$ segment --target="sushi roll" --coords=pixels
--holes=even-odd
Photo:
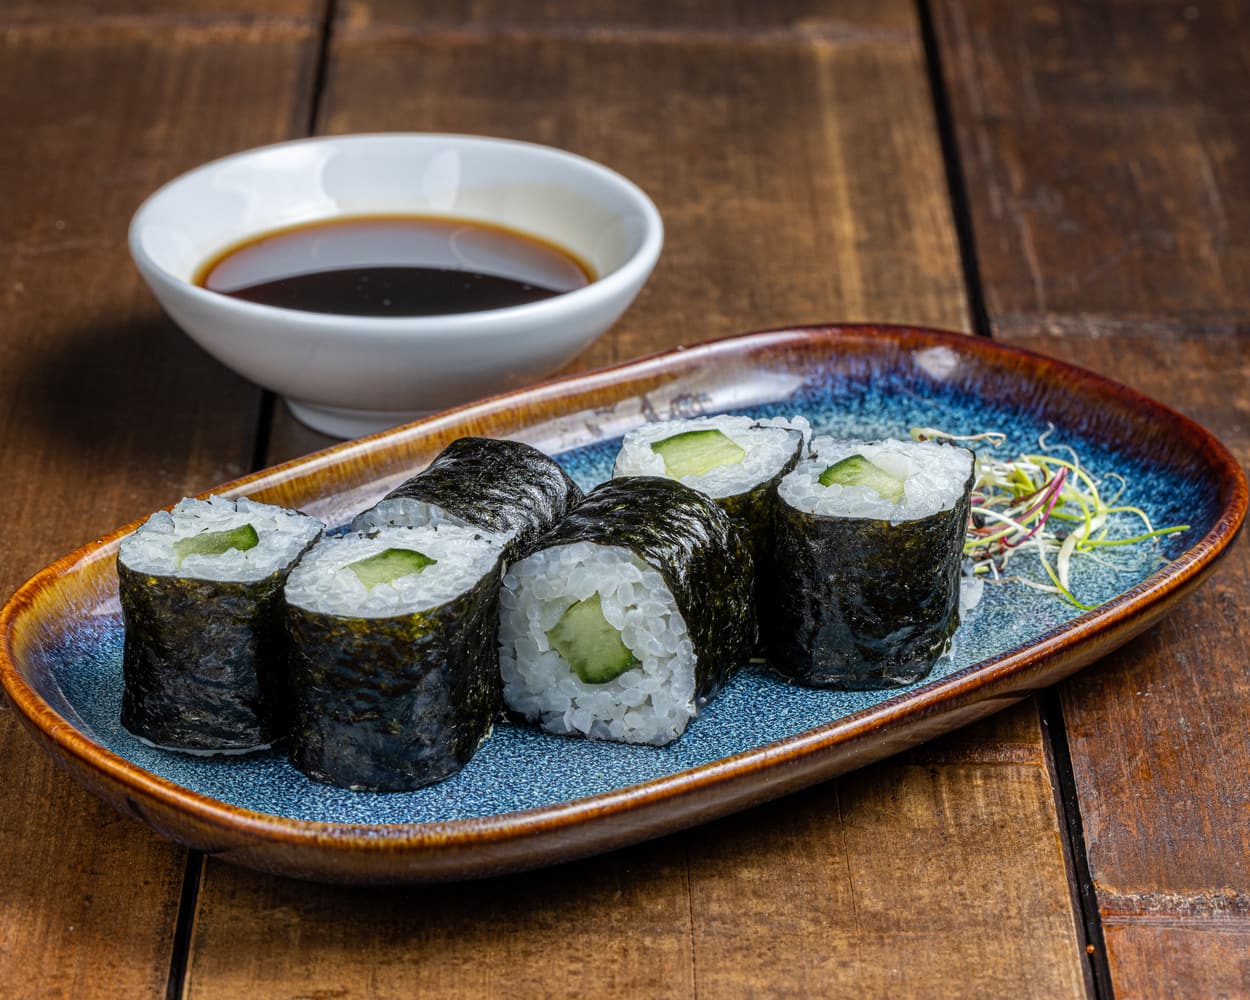
[[[889,440],[873,443],[818,438],[813,443],[814,457],[799,464],[779,485],[776,529],[777,585],[762,616],[767,622],[771,666],[789,679],[809,686],[863,689],[908,685],[924,677],[947,649],[957,624],[962,554],[973,480],[973,454],[966,449],[943,444]]]
[[[531,446],[515,441],[466,437],[450,443],[425,470],[401,484],[370,509],[353,519],[352,530],[360,531],[379,526],[414,526],[449,523],[507,536],[509,558],[528,552],[536,541],[582,499],[582,491],[554,460]]]
[[[120,544],[117,566],[125,631],[123,661],[124,686],[121,722],[135,737],[162,748],[191,752],[245,752],[266,747],[285,734],[285,649],[280,591],[291,567],[323,531],[322,522],[296,512],[249,500],[211,497],[207,500],[184,499],[169,511],[158,512]]]
[[[322,539],[290,574],[285,590],[293,707],[291,758],[296,767],[314,780],[358,790],[395,791],[416,789],[450,776],[465,765],[489,731],[500,700],[495,644],[503,538],[447,523],[417,528],[392,527]]]
[[[614,465],[614,477],[655,475],[674,479],[713,498],[746,535],[753,555],[757,607],[773,584],[773,526],[777,484],[798,462],[811,434],[805,418],[758,420],[749,417],[727,415],[646,424],[626,434]]]
[[[777,482],[798,463],[810,432],[805,419],[759,421],[751,417],[726,415],[646,424],[625,434],[613,471],[614,477],[657,476],[674,479],[711,497],[749,534],[757,565],[771,548],[772,510]]]
[[[699,708],[749,656],[756,634],[751,592],[752,568],[749,546],[721,509],[705,495],[666,478],[641,477],[613,480],[596,488],[532,553],[507,569],[500,598],[499,665],[507,708],[551,732],[632,743],[666,745],[679,737]]]

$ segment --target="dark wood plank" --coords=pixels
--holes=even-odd
[[[1116,985],[1117,995],[1135,1000],[1172,1000],[1179,997],[1235,998],[1250,995],[1250,936],[1243,927],[1220,927],[1202,931],[1177,927],[1150,927],[1116,926],[1107,930],[1107,950],[1119,975]]]
[[[775,0],[766,4],[742,0],[713,4],[697,0],[677,0],[662,6],[651,3],[621,3],[616,0],[558,0],[537,5],[518,5],[507,0],[434,0],[416,7],[404,0],[373,0],[342,5],[338,12],[341,29],[358,35],[367,31],[440,30],[520,34],[569,35],[581,41],[589,34],[608,34],[618,38],[637,32],[682,43],[708,33],[732,33],[741,44],[767,43],[776,31],[791,39],[796,33],[812,37],[863,37],[870,33],[893,32],[906,37],[914,31],[914,11],[904,4],[874,0],[840,0],[834,5],[825,0]]]
[[[0,518],[13,527],[0,573],[4,595],[45,563],[127,520],[245,471],[255,431],[258,393],[201,353],[161,316],[128,260],[125,238],[129,215],[148,192],[183,169],[237,148],[288,136],[307,120],[304,96],[317,35],[317,20],[306,7],[304,20],[282,26],[139,31],[135,25],[104,27],[86,22],[0,27],[0,93],[7,94],[0,126],[0,246],[5,265],[0,297],[0,457],[6,475]],[[186,853],[93,800],[50,764],[23,733],[6,704],[0,717],[0,950],[0,996],[163,996]]]
[[[1153,323],[1166,319],[1193,330],[1244,320],[1250,295],[1250,245],[1239,236],[1250,223],[1250,173],[1243,168],[1250,150],[1250,102],[1246,101],[1250,40],[1244,4],[1110,0],[1096,4],[1053,3],[1004,4],[986,0],[943,0],[936,4],[946,66],[956,105],[961,150],[973,204],[980,269],[997,332],[1007,334],[1051,317],[1107,318],[1123,331],[1150,335]]]
[[[1036,705],[1030,704],[843,781],[657,843],[541,873],[474,885],[388,893],[310,887],[247,875],[208,861],[189,964],[188,996],[409,994],[415,981],[430,996],[473,996],[505,988],[511,996],[542,996],[573,982],[579,993],[672,996],[854,996],[923,990],[927,995],[1075,996],[1084,993],[1076,932]],[[832,318],[873,317],[963,327],[968,319],[913,7],[895,2],[852,6],[738,5],[697,24],[688,5],[642,4],[572,13],[570,6],[435,5],[430,13],[383,3],[343,7],[332,50],[320,127],[329,132],[400,128],[483,132],[553,143],[607,162],[640,182],[660,204],[669,231],[664,257],[648,289],[618,327],[574,363],[574,369],[754,327]],[[322,441],[295,427],[279,406],[269,460],[285,458]],[[274,935],[299,949],[271,947]]]
[[[1129,2],[1009,5],[982,0],[942,0],[936,18],[964,166],[985,295],[995,336],[1102,371],[1170,404],[1214,430],[1245,463],[1250,453],[1250,246],[1238,236],[1250,217],[1250,175],[1241,167],[1250,151],[1250,49],[1244,5]],[[1116,991],[1127,996],[1209,995],[1245,982],[1244,939],[1250,928],[1250,833],[1247,824],[1250,708],[1244,599],[1250,579],[1250,557],[1243,539],[1208,585],[1156,629],[1062,687],[1061,696],[1088,852]]]
[[[317,16],[322,6],[305,0],[7,0],[0,10],[0,27],[75,25],[82,27],[89,22],[95,30],[106,25],[128,28],[139,33],[148,33],[163,28],[194,23],[201,27],[214,21],[230,22],[236,25],[282,18],[294,22],[293,26],[306,23],[310,15]]]
[[[933,764],[885,763],[815,789],[769,809],[723,821],[699,836],[689,860],[699,997],[844,997],[886,996],[1051,998],[1083,995],[1084,988],[1071,907],[1059,861],[1058,832],[1046,766],[1001,754],[1001,745],[982,739],[975,759],[942,754],[944,740],[930,748]],[[970,731],[961,746],[967,754],[973,747]]]
[[[319,886],[209,864],[197,916],[185,996],[190,1000],[252,1000],[256,997],[368,997],[372,1000],[407,1000],[419,992],[421,996],[545,998],[575,992],[579,995],[683,997],[693,994],[689,913],[684,854],[663,842],[617,853],[610,863],[592,860],[554,870],[480,882],[408,890]]]

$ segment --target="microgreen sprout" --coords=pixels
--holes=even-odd
[[[1076,556],[1106,564],[1101,551],[1151,543],[1161,537],[1188,530],[1188,524],[1156,529],[1142,508],[1120,503],[1129,483],[1118,472],[1097,476],[1083,466],[1077,451],[1066,445],[1050,444],[1053,426],[1038,439],[1038,451],[1006,460],[990,456],[977,456],[970,521],[964,547],[969,572],[996,581],[1011,581],[1060,596],[1079,610],[1091,610],[1095,605],[1084,603],[1071,590],[1071,565]],[[958,437],[933,428],[914,428],[912,439],[970,443],[984,441],[992,450],[1004,444],[1007,436],[994,432]],[[1016,556],[1026,553],[1035,554],[1048,582],[1007,575],[1007,567]],[[1153,545],[1148,555],[1160,558]]]

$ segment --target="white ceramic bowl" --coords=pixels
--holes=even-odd
[[[136,212],[129,231],[130,252],[153,293],[177,324],[214,357],[250,379],[282,395],[298,419],[323,432],[350,438],[488,394],[531,383],[555,371],[611,326],[637,295],[659,256],[664,233],[658,211],[643,191],[619,174],[582,157],[548,147],[485,137],[430,134],[376,134],[305,139],[238,153],[195,169],[158,189]],[[530,304],[464,314],[397,318],[358,317],[307,312],[256,304],[206,290],[192,283],[197,271],[208,259],[239,241],[278,228],[341,216],[418,213],[497,223],[563,246],[591,265],[597,278],[585,287]]]

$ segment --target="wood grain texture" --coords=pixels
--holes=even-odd
[[[128,27],[141,35],[195,23],[202,28],[213,21],[256,22],[278,19],[290,19],[296,26],[305,25],[310,17],[319,18],[323,9],[320,0],[7,0],[0,10],[0,28],[52,29],[72,25],[98,30],[103,26]]]
[[[1129,321],[1145,321],[1136,331],[1144,337],[1162,319],[1201,329],[1244,320],[1250,295],[1250,244],[1240,237],[1250,223],[1250,103],[1244,98],[1250,83],[1250,13],[1244,4],[1110,0],[1094,4],[1040,2],[1003,4],[988,0],[943,0],[935,5],[970,194],[981,273],[997,332],[1006,333],[1050,316],[1105,317],[1129,333]]]
[[[207,863],[188,968],[190,997],[298,996],[406,996],[417,982],[429,996],[594,994],[723,997],[748,995],[859,996],[885,991],[941,996],[988,995],[1083,996],[1082,967],[1036,705],[1029,703],[858,775],[654,844],[531,875],[419,892],[363,893],[278,882]],[[349,3],[339,9],[319,122],[324,132],[406,129],[482,132],[556,144],[606,162],[642,184],[659,204],[667,226],[666,249],[654,278],[619,326],[569,367],[571,371],[746,329],[824,318],[870,316],[965,328],[968,314],[913,8],[906,3],[739,5],[700,19],[687,5],[543,6],[533,13],[502,4],[434,5],[418,17],[404,5]],[[329,442],[299,426],[277,406],[268,455],[273,462]],[[269,946],[275,920],[286,949]]]
[[[1005,912],[988,900],[1001,894],[1004,870],[1038,872],[1052,868],[1057,836],[1044,767],[994,763],[947,765],[890,764],[807,791],[779,803],[639,847],[542,872],[422,890],[362,890],[314,886],[257,875],[209,862],[197,918],[186,995],[190,1000],[369,995],[387,1000],[420,993],[429,997],[615,995],[670,997],[851,997],[885,995],[1058,997],[1082,994],[1077,963],[1036,960],[1050,942],[1070,940],[1072,920],[1065,896],[1046,879],[1012,881],[1012,904]],[[999,930],[987,928],[986,906],[1005,922]],[[266,947],[255,946],[263,924]]]
[[[1107,932],[1107,947],[1113,966],[1121,973],[1116,983],[1117,996],[1132,1000],[1173,1000],[1178,997],[1235,1000],[1250,995],[1250,936],[1243,927],[1223,927],[1206,931],[1173,927],[1110,927]]]
[[[701,0],[676,0],[663,6],[653,3],[621,3],[616,0],[556,0],[538,5],[518,5],[505,0],[434,0],[416,7],[405,0],[344,0],[336,9],[341,30],[449,30],[552,35],[566,33],[581,39],[588,34],[601,33],[618,37],[633,32],[649,33],[654,37],[670,36],[677,44],[706,33],[731,33],[739,43],[754,44],[770,41],[773,32],[804,33],[814,37],[861,37],[871,33],[892,32],[909,37],[915,29],[915,12],[908,4],[875,0],[776,0],[767,4],[741,0],[709,4]]]
[[[1250,457],[1250,247],[1239,235],[1250,218],[1250,177],[1244,169],[1250,122],[1250,53],[1244,5],[1129,2],[1003,5],[984,0],[943,0],[936,19],[969,195],[985,296],[995,336],[1108,374],[1172,405],[1214,431],[1245,463]],[[1245,936],[1250,929],[1250,741],[1250,642],[1243,611],[1250,582],[1250,556],[1242,538],[1213,579],[1163,624],[1063,686],[1061,694],[1087,847],[1115,989],[1123,996],[1238,995],[1246,991]]]
[[[699,997],[838,997],[891,996],[1065,997],[1082,995],[1084,989],[1066,886],[1054,874],[1060,844],[1045,766],[1017,763],[946,763],[924,766],[892,761],[814,789],[772,809],[730,818],[710,829],[689,861]]]
[[[308,72],[316,21],[269,30],[96,30],[87,22],[33,23],[11,30],[0,21],[0,93],[7,95],[0,127],[0,251],[5,263],[0,295],[0,456],[6,475],[0,517],[13,526],[0,569],[0,591],[6,594],[40,566],[113,527],[247,469],[255,427],[257,392],[201,353],[161,316],[128,259],[125,240],[128,217],[146,194],[184,168],[237,148],[287,136],[307,112],[298,95]],[[163,996],[186,853],[103,806],[57,771],[22,732],[5,704],[0,715],[0,995],[11,997]]]
[[[187,1000],[367,996],[374,1000],[404,1000],[418,994],[424,997],[689,996],[693,993],[690,923],[684,853],[664,841],[544,872],[413,890],[330,887],[265,876],[209,862],[195,926],[185,995]]]

